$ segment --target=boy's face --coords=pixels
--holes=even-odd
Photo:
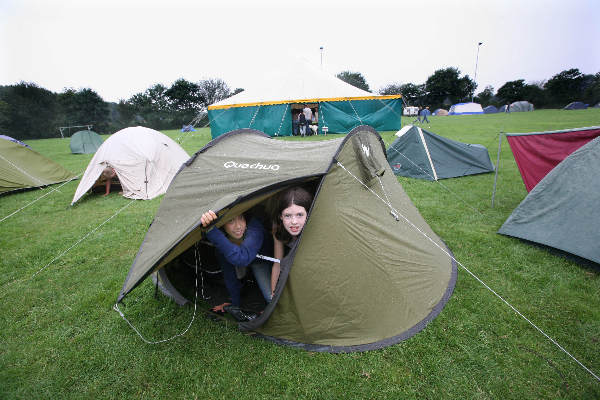
[[[235,217],[231,220],[224,224],[224,229],[225,231],[231,238],[240,240],[242,238],[246,230],[246,221],[243,215],[240,215]]]

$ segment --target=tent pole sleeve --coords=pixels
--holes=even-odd
[[[500,132],[499,135],[499,142],[498,147],[496,168],[495,174],[493,190],[492,199],[492,208],[494,208],[494,202],[497,184],[497,180],[499,167],[501,148],[501,141],[503,133],[504,132]]]

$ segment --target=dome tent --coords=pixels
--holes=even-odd
[[[467,103],[460,103],[452,105],[449,111],[448,115],[464,115],[479,114],[483,114],[483,110],[480,104],[471,102]]]
[[[534,107],[532,103],[525,101],[518,101],[510,104],[509,112],[521,112],[534,111]]]
[[[117,301],[121,301],[152,272],[168,269],[177,257],[202,239],[209,228],[201,227],[199,210],[213,209],[219,217],[213,226],[217,228],[233,217],[267,200],[287,187],[314,182],[316,191],[304,230],[287,255],[281,261],[281,274],[272,301],[256,319],[239,325],[241,329],[251,331],[269,340],[314,351],[344,352],[370,350],[394,344],[417,333],[439,314],[452,293],[456,278],[456,267],[447,248],[422,218],[387,165],[382,138],[370,127],[360,125],[343,138],[317,142],[294,142],[274,140],[262,132],[246,129],[231,132],[212,141],[194,155],[178,173],[161,204],[131,267]],[[382,203],[378,197],[389,196],[392,203]]]
[[[249,88],[238,94],[208,106],[208,116],[210,120],[211,134],[213,138],[230,131],[245,128],[258,129],[271,136],[292,135],[292,108],[299,104],[310,104],[317,112],[319,133],[326,125],[329,133],[347,133],[358,125],[367,124],[380,131],[397,130],[401,127],[402,104],[401,95],[392,95],[380,96],[355,87],[304,62],[290,62],[278,69],[264,74],[264,79],[258,78],[253,88]]]
[[[572,110],[587,109],[588,106],[589,105],[582,102],[571,102],[562,109],[567,110]]]
[[[600,168],[600,138],[596,138],[573,152],[548,173],[531,191],[500,228],[498,233],[519,238],[553,247],[600,264],[600,246],[598,246],[598,226],[600,222],[600,209],[598,205],[598,193],[600,186],[600,176],[597,172]]]
[[[9,140],[0,140],[0,194],[21,189],[40,187],[76,179],[76,175],[62,167],[62,166],[45,157],[28,147]]]
[[[438,116],[446,116],[448,115],[448,111],[440,108],[441,109],[436,109],[433,113],[433,115]]]
[[[82,130],[75,133],[71,136],[70,143],[70,149],[73,154],[94,154],[103,143],[102,138],[96,132],[89,130]]]
[[[113,167],[124,191],[122,196],[133,199],[151,199],[165,193],[170,182],[181,166],[190,156],[173,140],[159,132],[149,128],[138,126],[123,129],[111,135],[98,149],[89,164],[76,191],[71,204],[79,200],[88,190],[92,188],[107,166]]]
[[[395,135],[398,136],[386,151],[388,163],[396,175],[429,180],[434,180],[457,177],[494,171],[494,167],[490,159],[487,149],[483,145],[462,143],[438,135],[416,126],[407,125]]]
[[[485,114],[498,113],[498,109],[494,106],[492,105],[486,106],[488,107],[483,108],[483,110]]]

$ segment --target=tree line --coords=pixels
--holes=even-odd
[[[402,94],[406,104],[420,106],[429,106],[433,109],[440,108],[447,108],[453,104],[472,101],[479,103],[484,107],[491,105],[498,106],[524,100],[533,103],[536,108],[561,108],[573,101],[581,101],[591,106],[600,103],[600,71],[594,75],[581,73],[577,68],[565,70],[544,81],[527,83],[522,79],[507,82],[495,92],[493,86],[487,86],[480,92],[474,95],[477,84],[467,75],[461,77],[458,68],[451,67],[435,71],[423,84],[406,83],[402,84],[390,84],[379,90],[379,94],[385,95],[394,94]]]
[[[155,84],[143,92],[135,94],[129,100],[121,100],[117,103],[106,102],[92,89],[86,88],[77,90],[67,87],[62,93],[56,93],[29,82],[21,82],[14,85],[0,86],[0,133],[23,140],[56,137],[60,136],[59,127],[86,125],[93,125],[93,130],[99,133],[112,133],[129,126],[141,125],[155,129],[172,129],[188,124],[209,105],[242,91],[243,89],[231,90],[223,80],[216,78],[205,79],[198,82],[191,82],[182,78],[177,80],[169,87],[159,84]],[[205,116],[204,120],[196,121],[197,125],[208,123]]]
[[[77,90],[69,88],[58,94],[38,86],[34,83],[22,82],[14,85],[0,86],[0,133],[22,139],[58,137],[60,126],[93,125],[93,130],[100,133],[111,133],[129,126],[141,125],[156,129],[173,129],[188,124],[204,111],[209,105],[243,91],[239,88],[232,91],[222,79],[213,78],[192,82],[180,78],[169,87],[157,83],[146,90],[118,103],[106,102],[92,89],[86,88]],[[565,70],[544,81],[528,83],[523,79],[507,82],[495,92],[493,86],[488,86],[475,95],[477,84],[467,75],[462,76],[459,68],[449,67],[437,70],[422,84],[408,83],[394,83],[386,85],[377,92],[381,95],[402,94],[406,105],[428,106],[433,110],[437,108],[448,108],[454,103],[474,101],[484,106],[491,105],[499,106],[516,101],[525,100],[534,104],[536,108],[561,108],[574,100],[594,105],[600,102],[600,71],[594,75],[584,74],[576,68]],[[372,92],[364,76],[360,72],[344,71],[336,75],[340,79],[367,92]],[[196,126],[205,126],[208,122],[205,115],[203,120],[195,121]]]

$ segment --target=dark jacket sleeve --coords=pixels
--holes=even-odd
[[[248,224],[245,236],[243,242],[239,245],[232,243],[220,229],[214,228],[206,233],[206,237],[215,245],[217,249],[225,258],[228,262],[237,267],[243,267],[248,265],[253,261],[262,245],[264,238],[264,228],[258,219],[252,218]]]

